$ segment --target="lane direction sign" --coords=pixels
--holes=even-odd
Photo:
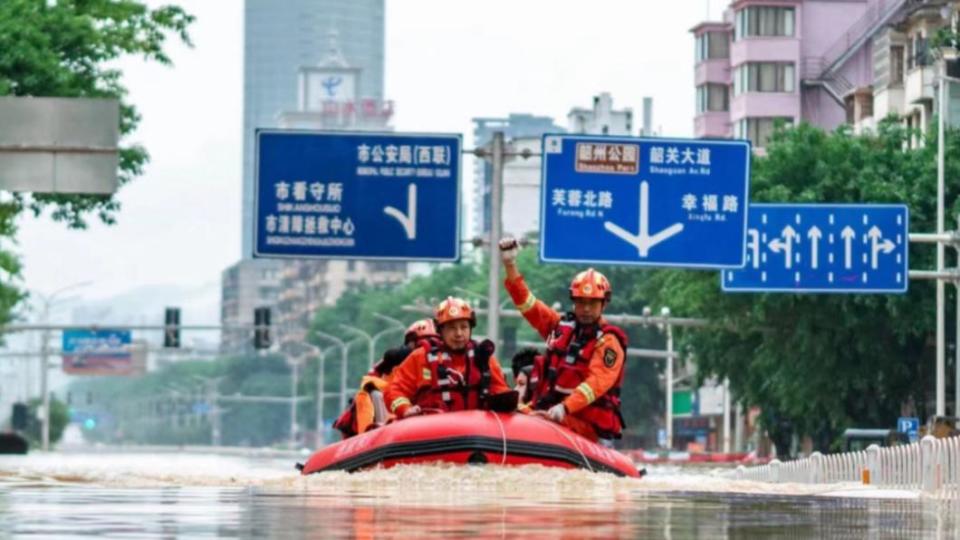
[[[847,293],[906,293],[908,282],[908,249],[909,211],[905,205],[877,204],[750,204],[746,264],[741,270],[723,270],[721,279],[723,290],[729,292],[818,292]]]
[[[544,262],[614,264],[703,268],[738,268],[744,265],[749,176],[750,148],[748,141],[641,138],[572,135],[545,135],[543,139],[540,256]]]
[[[320,132],[281,130],[259,130],[256,135],[254,257],[289,258],[377,259],[411,261],[458,261],[460,253],[460,208],[461,136],[363,132]]]

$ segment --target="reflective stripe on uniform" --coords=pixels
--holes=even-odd
[[[398,397],[392,402],[390,406],[391,412],[396,412],[397,408],[404,404],[408,405],[412,405],[409,399],[405,397]]]
[[[592,388],[585,382],[577,386],[576,390],[582,393],[586,398],[588,403],[591,403],[596,400],[596,396]]]
[[[522,313],[526,312],[533,308],[536,303],[537,299],[532,293],[528,293],[526,300],[521,304],[517,306],[518,310]]]

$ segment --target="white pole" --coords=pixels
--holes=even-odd
[[[325,367],[326,363],[325,356],[325,351],[321,351],[318,356],[319,361],[317,385],[317,399],[316,428],[318,441],[316,446],[321,447],[325,441],[324,438],[324,423],[323,419],[325,395]]]
[[[488,293],[487,338],[499,347],[499,336],[500,316],[498,307],[500,303],[499,299],[500,283],[500,263],[498,259],[498,249],[497,245],[502,235],[502,199],[503,175],[504,133],[499,131],[493,134],[492,145],[491,217],[489,244],[489,274]]]
[[[729,379],[725,379],[723,385],[724,398],[723,405],[723,428],[722,451],[725,453],[730,453],[731,449],[731,432],[730,428],[731,412],[730,386]]]
[[[936,340],[937,344],[936,357],[936,416],[945,416],[945,284],[943,280],[938,279],[936,286]],[[937,190],[937,233],[942,235],[945,231],[944,220],[944,209],[945,143],[946,86],[947,82],[942,72],[939,88],[938,137]],[[943,272],[945,268],[945,247],[943,243],[937,242],[937,272]],[[941,67],[945,72],[945,63],[941,61]]]
[[[45,330],[42,334],[41,353],[40,378],[42,401],[42,415],[41,438],[43,451],[49,451],[50,425],[50,394],[48,386],[48,348],[49,330]],[[49,302],[44,311],[44,319],[46,320],[49,310]]]

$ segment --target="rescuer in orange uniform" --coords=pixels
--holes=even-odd
[[[601,315],[612,294],[610,283],[604,275],[591,268],[576,275],[570,286],[570,296],[573,302],[573,312],[561,315],[531,294],[516,264],[519,245],[515,239],[507,238],[500,241],[501,256],[506,272],[505,285],[519,311],[546,341],[547,349],[542,362],[536,363],[529,382],[534,388],[531,404],[534,413],[562,424],[589,439],[612,447],[612,439],[620,439],[623,423],[620,407],[620,389],[624,374],[624,364],[627,335],[619,328],[606,323]]]
[[[493,355],[494,347],[490,341],[478,343],[472,339],[472,330],[476,324],[476,314],[463,299],[448,297],[435,308],[434,323],[440,335],[440,340],[424,341],[396,368],[385,394],[390,411],[399,419],[417,415],[427,410],[453,411],[490,408],[490,403],[498,396],[511,393],[498,362]]]
[[[403,345],[386,351],[383,356],[362,379],[360,388],[349,407],[341,415],[333,425],[346,438],[363,433],[390,420],[393,416],[388,414],[384,402],[383,393],[391,380],[393,371],[419,344],[439,339],[432,319],[427,318],[419,320],[410,325],[405,332]]]

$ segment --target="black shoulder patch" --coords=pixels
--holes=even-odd
[[[614,366],[616,362],[617,354],[613,349],[607,349],[604,354],[604,362],[605,366],[609,368]]]

